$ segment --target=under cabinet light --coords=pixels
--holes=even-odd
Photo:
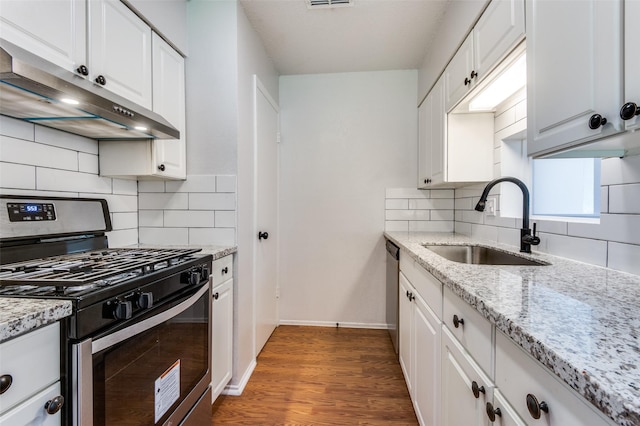
[[[148,129],[147,127],[141,126],[135,126],[134,129],[140,131],[147,131]]]
[[[80,102],[74,99],[68,98],[63,98],[59,100],[62,102],[71,105],[78,105],[79,103]]]
[[[511,65],[500,75],[478,94],[469,104],[469,111],[488,111],[492,110],[501,103],[526,85],[526,55],[523,55]]]

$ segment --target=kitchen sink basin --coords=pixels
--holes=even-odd
[[[423,244],[424,247],[445,258],[452,261],[462,263],[480,265],[509,265],[532,266],[540,266],[549,265],[546,262],[537,260],[530,259],[506,252],[488,247],[473,245],[433,245]]]

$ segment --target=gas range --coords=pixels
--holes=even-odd
[[[121,423],[122,418],[137,412],[136,424],[184,424],[195,410],[207,413],[210,400],[210,319],[211,293],[209,282],[213,255],[200,253],[200,248],[109,248],[106,233],[112,230],[107,201],[99,199],[0,195],[0,297],[54,299],[70,300],[72,304],[72,315],[62,321],[61,379],[63,390],[62,423],[68,426],[103,426]],[[167,376],[179,378],[185,387],[170,406],[154,414],[159,402],[155,400],[154,386]],[[140,387],[141,397],[122,402],[119,392],[123,386]]]

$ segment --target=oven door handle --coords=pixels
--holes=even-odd
[[[201,289],[191,296],[171,308],[151,317],[132,325],[131,326],[93,341],[91,353],[95,354],[110,347],[161,324],[166,321],[180,314],[195,304],[203,295],[209,291],[209,285],[203,285]]]

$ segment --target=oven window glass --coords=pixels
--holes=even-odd
[[[180,314],[164,322],[157,326],[93,355],[94,417],[94,426],[129,425],[136,426],[162,424],[195,386],[206,375],[208,368],[208,296],[206,292],[195,304]]]

